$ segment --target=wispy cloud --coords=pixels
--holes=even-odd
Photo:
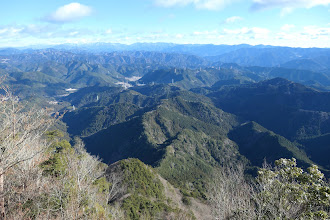
[[[218,10],[222,9],[226,6],[232,3],[238,1],[236,0],[153,0],[156,6],[165,7],[183,6],[192,5],[196,8],[201,9],[214,10]]]
[[[252,10],[262,10],[272,8],[281,8],[282,10],[281,15],[284,15],[290,13],[293,9],[298,8],[311,8],[317,6],[327,6],[330,4],[330,0],[253,0],[253,3],[251,7]]]
[[[304,29],[304,31],[300,34],[310,36],[311,38],[326,37],[330,38],[330,28],[327,28],[315,26],[305,26]]]
[[[14,25],[0,26],[0,38],[7,39],[13,38],[15,39],[34,38],[38,39],[61,38],[77,38],[81,37],[92,36],[99,33],[92,30],[87,29],[73,28],[65,29],[58,25],[53,24],[45,25],[36,25],[33,24],[29,25]]]
[[[105,32],[105,34],[113,34],[113,30],[111,29],[107,29]]]
[[[203,36],[201,37],[210,36],[214,36],[219,34],[217,30],[212,30],[214,31],[195,31],[191,34],[194,36]]]
[[[207,29],[188,32],[168,32],[160,30],[146,31],[141,31],[137,32],[132,30],[126,30],[124,31],[115,29],[113,30],[108,28],[100,30],[96,29],[68,28],[66,26],[55,24],[47,24],[41,25],[36,24],[34,25],[14,25],[0,26],[0,47],[3,46],[27,46],[35,43],[48,45],[52,44],[73,43],[103,42],[122,43],[149,42],[193,43],[212,44],[233,44],[246,43],[254,45],[257,44],[264,44],[284,46],[311,47],[330,47],[330,29],[329,25],[321,26],[307,26],[303,27],[286,24],[277,30],[272,30],[262,27],[250,27],[234,28],[229,26],[223,29],[217,29],[209,30]]]
[[[306,26],[301,29],[294,31],[286,32],[288,31],[281,32],[276,34],[275,37],[274,41],[277,41],[284,44],[285,45],[295,46],[306,47],[330,47],[330,28],[325,27],[311,26]]]
[[[286,24],[282,26],[281,29],[283,31],[289,31],[295,27],[295,25],[290,24]]]
[[[255,27],[250,28],[246,27],[242,27],[244,28],[236,29],[225,29],[222,31],[226,34],[231,35],[251,35],[251,37],[258,38],[266,37],[270,32],[270,30],[265,28]]]
[[[176,36],[175,37],[179,39],[181,39],[185,36],[182,34],[176,34]]]
[[[57,29],[54,25],[36,25],[32,24],[30,25],[14,25],[0,26],[0,37],[4,38],[17,37],[27,37],[34,36],[43,37],[48,35],[52,33]]]
[[[79,20],[84,17],[91,15],[92,11],[92,8],[88,6],[80,4],[81,3],[71,3],[60,7],[54,12],[44,18],[45,21],[53,23],[62,23],[71,22]]]
[[[222,24],[231,24],[236,23],[245,19],[241,18],[243,17],[237,16],[231,16],[233,17],[229,17],[222,22]]]

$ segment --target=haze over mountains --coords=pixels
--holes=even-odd
[[[181,54],[194,55],[207,58],[209,60],[217,62],[218,61],[229,63],[233,62],[241,65],[254,66],[269,66],[280,65],[297,60],[305,61],[304,59],[310,60],[330,68],[326,58],[329,57],[329,49],[325,48],[295,48],[274,46],[262,45],[258,45],[254,46],[246,44],[234,45],[193,44],[154,43],[136,43],[129,45],[124,44],[102,43],[93,43],[89,44],[66,44],[50,46],[36,46],[35,49],[27,48],[4,48],[0,49],[0,55],[9,55],[25,53],[30,53],[36,50],[43,50],[49,48],[51,48],[62,51],[68,51],[80,53],[108,53],[122,51],[143,51]]]

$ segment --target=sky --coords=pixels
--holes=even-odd
[[[24,47],[34,45],[50,45],[72,43],[89,43],[104,42],[130,44],[138,42],[165,42],[183,44],[227,44],[232,45],[239,44],[287,46],[294,47],[330,47],[330,0],[82,0],[78,1],[58,0],[0,0],[0,47]]]

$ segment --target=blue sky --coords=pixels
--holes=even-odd
[[[32,45],[47,45],[67,43],[83,43],[106,42],[130,44],[137,42],[162,42],[204,44],[238,44],[245,43],[254,45],[259,44],[300,47],[330,47],[330,0],[92,0],[71,1],[65,0],[11,0],[1,2],[0,13],[0,47],[16,47]]]

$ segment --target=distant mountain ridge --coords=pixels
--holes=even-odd
[[[140,49],[135,51],[126,50],[95,53],[86,50],[43,49],[31,50],[4,49],[0,51],[0,72],[6,73],[19,72],[38,72],[59,78],[61,82],[73,85],[77,87],[91,86],[100,84],[113,86],[117,83],[127,83],[126,77],[145,77],[142,82],[153,83],[171,83],[173,79],[177,84],[187,89],[196,87],[211,86],[220,80],[229,80],[233,79],[256,82],[277,77],[281,77],[322,90],[330,90],[330,49],[320,48],[297,48],[262,46],[239,45],[235,46],[221,45],[186,45],[160,44],[161,49],[157,50],[157,44],[125,45]],[[212,47],[212,51],[221,50],[224,55],[204,57],[196,52],[189,52],[182,54],[183,48],[194,50],[197,48],[208,51],[207,47]],[[180,72],[174,77],[169,76],[171,71],[164,75],[164,69],[176,69]],[[153,51],[142,50],[144,46]],[[171,50],[164,50],[164,48],[171,48]],[[4,50],[9,52],[6,56]],[[181,48],[176,51],[174,48]],[[179,80],[174,79],[179,76]]]
[[[17,49],[13,48],[0,48],[0,55],[6,55],[22,53],[30,53],[36,50],[44,50],[48,48],[52,48],[63,51],[69,51],[75,53],[93,53],[97,54],[106,52],[107,53],[123,51],[129,51],[133,52],[138,51],[144,51],[167,53],[175,53],[205,57],[211,61],[219,61],[227,63],[232,62],[245,66],[275,66],[283,64],[292,60],[303,59],[312,59],[319,60],[329,56],[330,52],[330,48],[297,48],[263,45],[255,45],[255,46],[246,44],[232,45],[195,44],[184,44],[162,43],[135,43],[130,45],[115,43],[103,43],[80,44],[67,44],[57,45],[41,46],[37,47],[33,50],[30,48],[21,48]]]

